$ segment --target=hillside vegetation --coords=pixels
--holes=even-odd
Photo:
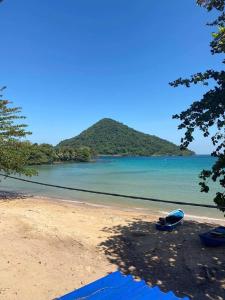
[[[135,130],[121,123],[114,120],[105,118],[96,123],[83,132],[79,135],[70,139],[65,140],[59,143],[58,147],[66,146],[78,148],[81,147],[88,147],[92,149],[96,154],[103,155],[138,155],[142,156],[163,155],[190,155],[195,154],[189,150],[181,151],[177,145],[153,135],[146,134]]]
[[[30,149],[28,157],[28,165],[34,165],[49,164],[63,162],[87,162],[91,160],[92,154],[89,148],[85,147],[67,147],[69,146],[61,147],[57,147],[57,148],[49,144],[40,144],[34,143],[36,144],[30,144],[29,150]]]

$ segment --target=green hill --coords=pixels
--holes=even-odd
[[[84,146],[90,147],[94,152],[100,155],[138,155],[142,156],[163,155],[190,155],[195,154],[189,150],[181,151],[178,146],[166,140],[160,138],[153,135],[146,134],[135,130],[121,123],[111,119],[106,118],[99,121],[77,136],[60,142],[57,146],[83,147]]]

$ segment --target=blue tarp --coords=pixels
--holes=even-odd
[[[107,300],[154,300],[177,300],[181,299],[185,300],[189,300],[189,297],[180,298],[176,297],[172,291],[165,293],[160,290],[158,286],[152,287],[148,286],[144,281],[135,281],[130,275],[126,276],[122,275],[119,271],[117,271],[106,276],[94,282],[72,292],[56,299],[57,300]]]

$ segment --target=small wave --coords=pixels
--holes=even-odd
[[[47,197],[45,198],[51,199],[49,198],[57,200],[61,202],[73,203],[78,204],[82,204],[95,207],[100,207],[109,208],[112,206],[109,206],[101,204],[97,204],[84,201],[73,200],[65,199],[57,198]]]

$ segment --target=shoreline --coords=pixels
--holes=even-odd
[[[141,213],[142,214],[149,215],[153,217],[160,217],[162,214],[166,216],[170,211],[171,210],[165,211],[159,209],[158,211],[157,211],[153,209],[138,207],[130,207],[115,205],[107,205],[95,203],[92,203],[87,201],[77,200],[65,199],[54,197],[38,196],[34,196],[34,198],[40,199],[44,199],[49,200],[70,203],[76,205],[86,205],[92,207],[106,208],[118,211],[133,212]],[[217,224],[217,222],[222,222],[225,226],[225,218],[223,219],[204,216],[201,216],[189,214],[185,214],[185,218],[189,220],[193,220],[201,222],[211,222]]]
[[[10,195],[16,198],[18,193],[20,199],[21,198],[24,199],[28,198],[44,200],[48,201],[52,201],[70,203],[76,205],[86,205],[90,207],[94,207],[105,208],[115,210],[117,211],[134,212],[150,215],[152,217],[159,217],[162,215],[166,216],[171,210],[172,209],[164,210],[160,208],[159,207],[157,211],[155,208],[150,209],[152,208],[137,207],[131,206],[129,207],[125,205],[118,205],[118,203],[110,205],[111,204],[107,204],[97,203],[91,202],[80,199],[73,200],[68,198],[63,198],[55,196],[55,197],[51,196],[35,195],[17,192],[5,191],[1,191],[0,189],[0,199],[1,201],[2,195],[7,194],[8,194],[10,199]],[[201,222],[211,222],[215,224],[225,225],[225,218],[222,217],[220,218],[204,216],[205,215],[195,215],[191,213],[185,213],[185,218],[189,220],[193,220]]]

